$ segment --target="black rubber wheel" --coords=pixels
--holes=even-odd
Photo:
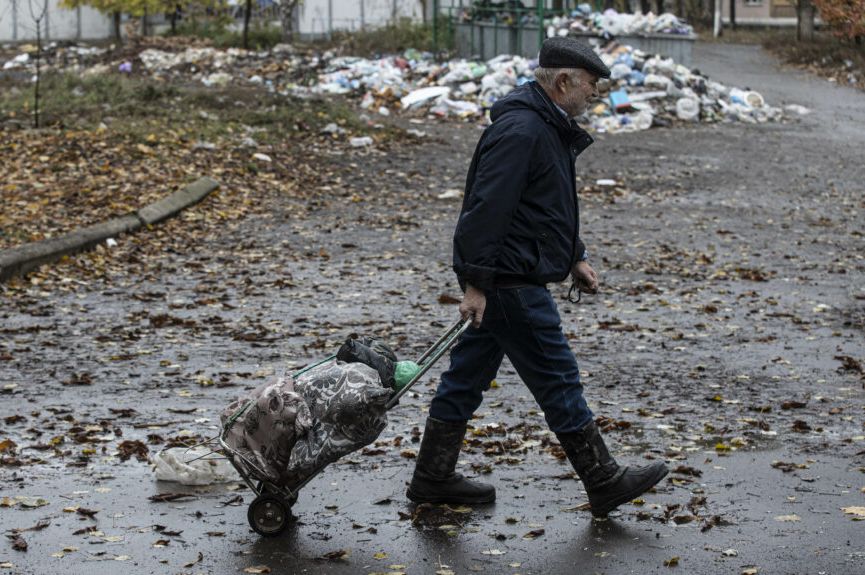
[[[288,523],[289,517],[289,508],[281,499],[270,494],[264,493],[255,498],[248,508],[248,521],[252,529],[259,534],[263,536],[276,536],[283,532]]]

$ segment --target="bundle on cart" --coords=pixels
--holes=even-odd
[[[300,483],[315,470],[375,441],[387,424],[386,405],[396,387],[395,374],[397,362],[394,352],[386,345],[370,338],[346,340],[337,355],[296,374],[287,374],[254,390],[247,396],[236,400],[222,412],[221,421],[226,431],[223,440],[238,456],[238,462],[245,473],[280,486],[292,486]]]
[[[257,496],[248,509],[248,520],[254,530],[263,535],[276,535],[285,528],[289,516],[288,509],[296,502],[298,491],[329,464],[375,441],[387,425],[387,412],[457,340],[471,322],[459,320],[416,361],[399,361],[391,348],[372,338],[347,339],[336,354],[294,373],[289,373],[257,388],[247,395],[232,402],[221,414],[222,431],[217,439],[221,451]]]

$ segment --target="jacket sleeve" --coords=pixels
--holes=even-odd
[[[465,204],[456,227],[454,238],[454,269],[461,282],[486,290],[494,288],[496,261],[522,194],[529,182],[531,157],[534,145],[534,138],[506,122],[491,125],[478,149],[473,173],[470,172]]]

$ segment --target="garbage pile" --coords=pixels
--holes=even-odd
[[[87,67],[108,51],[104,48],[80,45],[63,45],[53,42],[43,48],[40,55],[42,67],[62,69],[74,72],[81,70]],[[13,71],[27,72],[35,70],[36,57],[38,49],[36,45],[25,44],[17,47],[18,54],[2,63],[1,69],[6,72]]]
[[[608,9],[603,12],[594,12],[589,4],[580,4],[570,15],[551,18],[544,21],[547,28],[547,37],[560,36],[565,36],[572,32],[586,32],[601,36],[641,35],[652,34],[692,35],[694,28],[670,12],[656,15],[651,12],[644,14],[637,12],[632,14],[628,13],[619,13],[612,9]]]
[[[361,98],[361,107],[385,115],[395,112],[431,114],[438,117],[479,118],[498,99],[519,85],[532,80],[537,61],[515,56],[499,56],[486,62],[455,60],[439,65],[428,59],[413,59],[408,52],[402,56],[370,60],[358,58],[337,58],[330,61],[320,75],[318,83],[307,90],[314,93],[353,94]],[[757,92],[722,85],[667,58],[648,54],[629,46],[612,43],[598,52],[613,73],[603,99],[587,112],[584,122],[598,132],[619,132],[643,130],[655,126],[666,126],[676,122],[702,122],[739,121],[753,123],[779,119],[783,113],[781,109],[767,105]]]
[[[503,54],[485,62],[457,59],[442,63],[436,62],[430,54],[409,49],[401,55],[375,59],[339,56],[334,52],[302,53],[287,45],[278,45],[271,50],[262,52],[194,46],[175,51],[147,48],[135,54],[122,54],[112,60],[110,53],[81,71],[83,75],[111,73],[135,74],[187,82],[198,81],[206,86],[259,85],[272,92],[287,95],[341,94],[358,100],[362,109],[385,116],[396,113],[468,120],[481,120],[493,103],[516,87],[532,80],[537,60]],[[602,93],[603,99],[588,111],[582,122],[598,132],[634,131],[684,122],[714,122],[723,121],[762,122],[780,118],[783,111],[767,104],[759,93],[723,85],[670,59],[647,53],[626,45],[610,42],[603,47],[594,47],[613,75]],[[25,52],[0,65],[4,67],[31,70],[32,58]],[[91,58],[99,49],[82,50],[72,46],[65,54]],[[75,66],[82,67],[76,58]]]
[[[590,3],[583,3],[567,14],[544,19],[548,37],[567,35],[570,31],[587,32],[601,36],[606,35],[664,34],[689,35],[693,33],[693,27],[672,13],[665,13],[658,15],[651,13],[620,13],[611,8],[602,12],[594,11]],[[538,25],[538,14],[535,9],[524,7],[520,2],[487,2],[481,1],[459,13],[460,22],[494,22],[500,26]]]

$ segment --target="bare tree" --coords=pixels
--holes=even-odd
[[[252,0],[246,0],[244,11],[243,31],[242,36],[243,48],[248,50],[249,46],[248,37],[249,25],[251,16],[252,8]]]
[[[814,32],[815,8],[812,0],[799,0],[796,2],[797,22],[797,40],[802,41],[812,41],[814,37]]]
[[[280,17],[282,28],[282,35],[283,41],[290,43],[293,41],[294,23],[294,14],[295,10],[302,2],[302,0],[280,0]]]
[[[37,44],[36,57],[36,68],[34,98],[34,127],[39,129],[40,91],[41,69],[40,62],[42,51],[42,23],[47,15],[48,5],[48,0],[41,0],[42,5],[40,11],[39,6],[40,0],[28,0],[28,5],[31,17],[36,25]],[[34,10],[34,1],[37,7]]]

